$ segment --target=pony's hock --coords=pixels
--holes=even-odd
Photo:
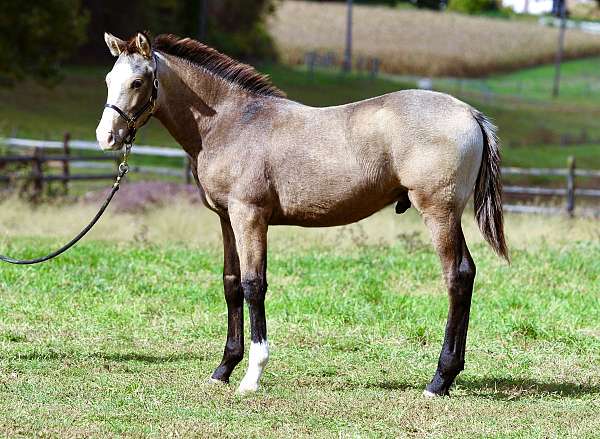
[[[461,228],[461,217],[467,201],[474,192],[475,215],[483,235],[497,253],[509,260],[503,232],[499,148],[493,124],[477,110],[446,94],[413,89],[340,106],[315,109],[290,100],[265,77],[254,70],[192,39],[160,34],[152,43],[146,34],[139,33],[127,42],[105,33],[105,41],[117,61],[107,77],[108,103],[97,129],[97,139],[103,149],[120,149],[153,114],[157,117],[188,154],[203,203],[220,217],[224,248],[224,289],[228,312],[228,331],[222,361],[212,375],[213,381],[226,382],[244,354],[243,303],[248,303],[251,342],[248,369],[238,389],[241,393],[256,391],[269,356],[264,300],[267,287],[267,232],[269,225],[291,225],[317,227],[341,225],[360,220],[395,202],[397,214],[413,205],[424,218],[440,260],[449,295],[449,310],[444,341],[436,373],[424,392],[426,396],[446,395],[464,364],[467,332],[475,268]]]

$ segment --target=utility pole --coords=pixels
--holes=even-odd
[[[553,90],[552,95],[555,99],[559,95],[560,79],[560,70],[564,49],[564,42],[566,27],[566,0],[555,0],[556,8],[557,8],[556,13],[561,18],[559,34],[558,46],[555,63],[555,74]]]
[[[352,69],[352,18],[353,0],[347,0],[347,16],[346,37],[345,58],[344,56],[343,72],[350,72]]]
[[[199,0],[199,6],[198,29],[198,41],[204,42],[206,37],[207,15],[208,11],[207,4],[208,0]]]

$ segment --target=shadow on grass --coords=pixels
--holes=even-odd
[[[459,388],[464,389],[469,396],[473,396],[503,400],[518,400],[524,398],[543,396],[566,397],[579,397],[587,395],[600,395],[600,385],[588,384],[580,384],[569,382],[563,382],[539,381],[532,379],[504,378],[468,378],[464,379],[458,378],[457,383]],[[426,382],[418,384],[402,381],[385,380],[366,383],[359,386],[365,388],[391,390],[408,390],[415,389],[420,390],[425,388]]]
[[[600,394],[600,385],[596,384],[550,381],[540,381],[533,379],[505,378],[475,378],[459,379],[458,385],[466,390],[471,394],[501,400],[517,400],[524,398],[539,396],[570,397],[578,397],[588,395]]]
[[[11,359],[16,360],[76,360],[97,359],[114,362],[137,362],[149,364],[171,363],[183,361],[199,361],[206,360],[208,356],[203,354],[188,352],[159,355],[161,354],[147,354],[135,352],[95,352],[82,354],[73,352],[46,351],[44,352],[33,352],[15,355]]]

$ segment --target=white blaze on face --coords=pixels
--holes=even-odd
[[[238,388],[238,393],[242,394],[257,391],[260,378],[268,361],[269,353],[268,340],[263,341],[258,343],[252,342],[250,347],[249,356],[249,363],[247,371]]]
[[[108,90],[107,103],[117,106],[126,113],[135,105],[132,91],[129,85],[136,75],[131,64],[121,57],[114,66],[112,71],[107,76],[107,86]],[[127,123],[114,109],[108,108],[104,108],[101,119],[96,130],[97,141],[103,150],[112,150],[122,148],[122,140],[127,132]]]

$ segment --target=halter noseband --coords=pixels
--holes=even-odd
[[[127,114],[117,106],[109,103],[105,104],[104,108],[110,108],[117,112],[127,123],[128,131],[123,139],[124,143],[130,145],[135,141],[136,130],[140,127],[136,127],[136,123],[140,117],[144,115],[148,109],[150,109],[149,116],[146,123],[154,113],[159,86],[159,82],[157,77],[158,63],[157,57],[154,53],[152,57],[153,57],[155,64],[155,68],[153,72],[152,90],[150,98],[142,107],[131,116]]]

